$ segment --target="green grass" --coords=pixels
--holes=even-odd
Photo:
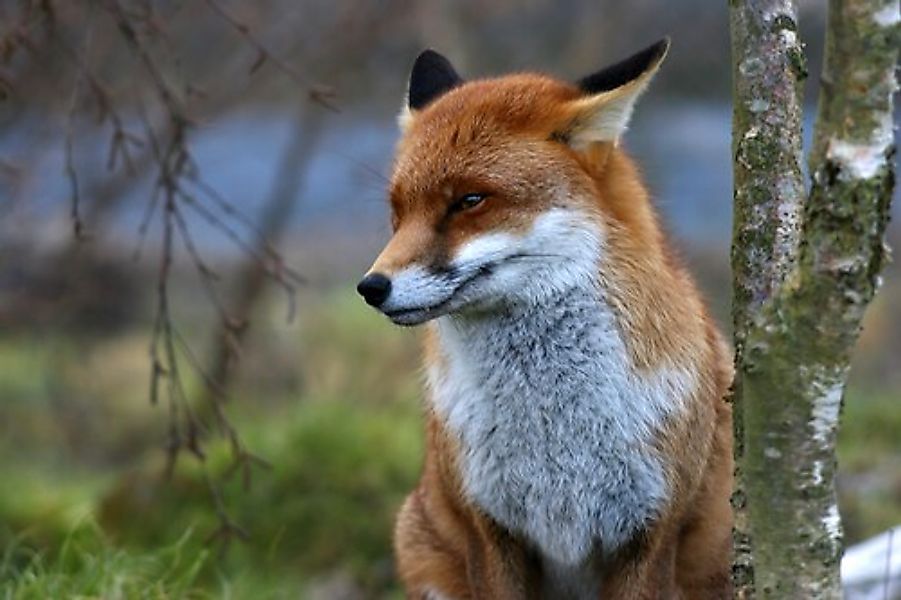
[[[155,599],[212,597],[210,592],[197,587],[198,576],[209,558],[208,551],[186,551],[192,534],[189,530],[173,543],[153,551],[129,552],[113,546],[96,525],[85,523],[72,530],[55,553],[38,553],[18,541],[8,544],[0,562],[0,596],[6,600],[37,600],[75,598],[102,598],[106,600],[138,598]]]
[[[422,449],[418,410],[395,408],[381,410],[334,401],[310,401],[297,405],[271,421],[243,422],[242,427],[248,445],[272,463],[272,469],[255,471],[250,489],[243,489],[239,476],[226,481],[223,490],[232,517],[252,534],[248,541],[230,548],[227,565],[250,565],[270,571],[288,571],[308,579],[341,566],[362,588],[374,593],[391,587],[391,532],[393,517],[406,493],[412,488],[419,471]],[[153,548],[192,526],[203,533],[215,530],[216,522],[208,493],[202,482],[196,462],[188,457],[171,483],[153,475],[161,470],[157,463],[120,481],[102,500],[98,516],[103,526],[122,546],[137,548]],[[217,445],[210,448],[210,472],[222,474],[229,460],[228,447]]]
[[[41,462],[18,462],[3,466],[3,490],[0,494],[0,548],[15,543],[17,538],[25,538],[34,546],[44,548],[57,548],[78,523],[94,517],[97,500],[109,484],[112,477],[86,470],[76,472],[59,470]]]
[[[901,394],[893,392],[866,391],[856,387],[848,391],[844,402],[841,426],[839,431],[837,451],[839,463],[839,499],[847,541],[852,543],[874,535],[901,523]]]
[[[854,472],[865,471],[884,459],[901,459],[901,397],[900,393],[869,392],[859,389],[850,389],[846,395],[838,439],[838,453],[841,467]]]

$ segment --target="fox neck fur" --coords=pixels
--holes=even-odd
[[[690,370],[672,364],[649,371],[635,366],[623,338],[620,325],[597,272],[603,252],[602,243],[584,243],[594,237],[584,234],[580,248],[568,248],[566,254],[575,264],[548,273],[542,293],[496,310],[441,317],[434,326],[442,359],[427,373],[434,408],[459,442],[458,470],[467,498],[507,529],[520,534],[553,564],[570,566],[585,562],[594,551],[609,554],[626,544],[659,516],[671,492],[663,459],[653,441],[670,418],[678,418],[682,408],[678,399],[690,397],[694,384]],[[530,235],[539,236],[565,217],[554,213],[539,219]],[[579,216],[570,214],[569,228]]]

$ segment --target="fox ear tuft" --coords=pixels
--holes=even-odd
[[[414,63],[409,81],[408,96],[407,100],[410,109],[415,110],[421,109],[433,100],[463,82],[447,58],[431,49],[427,49],[420,54]]]
[[[463,79],[458,74],[448,59],[434,50],[427,49],[419,55],[413,65],[409,81],[406,99],[398,119],[402,129],[406,129],[412,117],[412,112],[423,108],[441,95],[463,83]]]
[[[666,56],[671,41],[666,37],[626,59],[579,80],[576,85],[587,95],[572,102],[571,109],[575,112],[567,131],[561,133],[558,137],[569,140],[572,145],[583,147],[594,142],[616,142],[627,128],[635,103],[647,86]]]
[[[577,84],[580,89],[589,94],[596,94],[613,90],[626,84],[638,78],[648,71],[657,67],[666,56],[670,43],[670,37],[666,37],[631,56],[615,64],[604,68],[579,80]]]

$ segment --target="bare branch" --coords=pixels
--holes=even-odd
[[[252,74],[266,61],[272,64],[296,82],[308,89],[309,99],[334,112],[338,112],[337,106],[332,102],[336,95],[334,89],[321,83],[312,82],[302,75],[295,69],[274,54],[261,42],[254,36],[247,25],[236,18],[226,10],[215,0],[205,0],[206,4],[216,13],[227,22],[252,46],[257,50],[258,55],[250,70]]]
[[[72,90],[68,109],[65,140],[65,171],[70,184],[71,208],[71,216],[75,238],[80,241],[85,238],[84,227],[80,211],[81,202],[78,177],[74,161],[74,128],[79,99],[86,75],[87,70],[79,60],[75,57],[80,66],[78,70]],[[91,9],[82,44],[82,56],[88,56],[94,24],[94,13]]]
[[[77,172],[74,162],[74,124],[80,87],[81,77],[79,76],[73,88],[68,113],[65,140],[65,170],[70,186],[70,199],[71,209],[70,213],[72,221],[74,235],[77,240],[84,240],[84,225],[81,217],[80,208],[81,202]]]
[[[142,63],[154,83],[155,89],[173,121],[189,123],[189,120],[177,95],[168,83],[135,29],[118,0],[107,0],[110,11],[125,41]]]
[[[188,139],[192,129],[191,104],[201,92],[193,83],[183,83],[172,77],[179,65],[175,42],[169,39],[166,25],[149,0],[103,0],[88,5],[87,27],[80,41],[71,48],[67,19],[70,13],[56,15],[54,2],[22,3],[21,19],[0,31],[0,69],[5,69],[13,53],[32,52],[35,56],[46,50],[36,43],[39,26],[62,58],[74,65],[74,85],[67,91],[64,168],[70,191],[71,216],[76,238],[84,237],[84,188],[77,168],[78,126],[82,112],[94,114],[98,128],[111,129],[105,156],[107,168],[137,181],[136,163],[153,165],[153,190],[142,212],[134,255],[138,259],[152,224],[159,223],[161,233],[159,262],[155,285],[155,303],[150,344],[149,402],[166,404],[168,415],[166,450],[166,472],[171,475],[184,451],[199,462],[220,523],[212,537],[218,539],[243,538],[247,535],[230,517],[214,474],[208,471],[205,446],[209,435],[220,436],[228,445],[232,462],[224,476],[240,472],[246,487],[250,485],[252,469],[269,466],[267,462],[248,451],[224,409],[225,394],[202,368],[178,328],[173,312],[171,286],[176,253],[182,251],[197,273],[206,296],[226,330],[230,353],[240,353],[240,335],[248,324],[242,320],[231,318],[219,294],[217,274],[205,258],[191,225],[196,215],[249,256],[265,276],[278,283],[288,296],[289,314],[295,311],[295,288],[303,283],[303,277],[290,267],[257,225],[202,177],[189,152]],[[134,60],[141,84],[134,89],[150,86],[149,111],[139,96],[126,105],[102,76],[100,66],[92,64],[90,49],[95,19],[112,32],[112,39],[121,39],[128,57]],[[311,101],[335,111],[333,90],[310,80],[272,52],[243,24],[215,0],[206,0],[207,6],[241,35],[243,42],[258,53],[253,71],[267,61],[308,90]],[[209,403],[188,399],[183,373],[185,366],[202,377],[211,393]],[[132,134],[132,105],[136,105],[142,135]],[[4,70],[0,71],[0,88],[7,88],[7,77]]]

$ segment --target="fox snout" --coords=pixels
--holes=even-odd
[[[361,279],[356,288],[366,303],[380,311],[396,324],[409,326],[419,324],[458,308],[467,302],[464,282],[451,271],[432,270],[414,263],[398,270],[386,273],[375,267]]]
[[[391,293],[391,280],[386,276],[380,273],[369,273],[358,284],[356,289],[366,302],[368,304],[376,308],[382,305]]]
[[[396,235],[356,287],[363,299],[398,325],[417,325],[445,315],[481,319],[516,306],[540,303],[542,299],[580,285],[589,285],[595,280],[600,250],[595,221],[581,211],[556,208],[537,216],[527,230],[515,232],[499,230],[477,235],[448,252],[429,252],[427,247],[416,250]],[[418,237],[427,243],[430,238]],[[402,246],[408,249],[400,252]]]

